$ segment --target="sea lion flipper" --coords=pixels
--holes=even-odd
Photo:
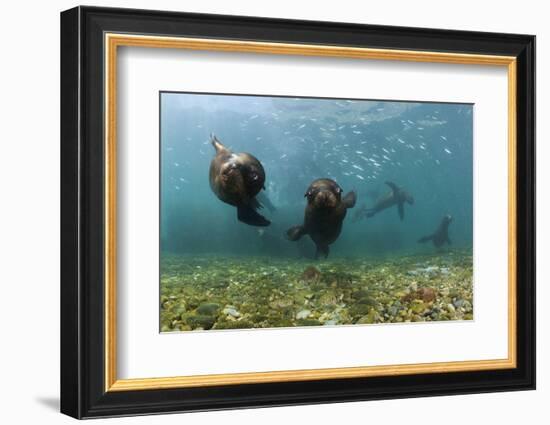
[[[367,209],[366,205],[363,205],[357,209],[354,214],[352,220],[355,223],[359,221],[365,217],[367,213]]]
[[[403,202],[399,202],[398,205],[398,213],[401,221],[403,221],[404,217],[404,204]]]
[[[227,149],[219,140],[214,134],[211,134],[210,136],[210,140],[216,151],[216,153],[219,153],[221,151],[227,151]]]
[[[237,207],[238,215],[238,220],[245,223],[250,225],[263,227],[268,226],[272,223],[261,215],[257,213],[253,207],[249,205],[241,205]]]
[[[260,203],[263,207],[264,204],[268,210],[272,213],[276,211],[276,208],[271,201],[267,195],[263,192],[259,192],[256,196],[256,198]]]
[[[357,198],[355,191],[350,191],[350,192],[346,194],[342,200],[343,205],[347,208],[353,208],[355,205]]]
[[[366,212],[366,217],[369,218],[373,217],[377,212],[375,208],[370,208],[365,210]]]
[[[451,245],[452,243],[449,237],[447,235],[446,241],[448,245]]]
[[[388,181],[386,181],[385,184],[389,186],[394,193],[394,195],[397,195],[400,189],[399,188],[395,183]]]
[[[247,201],[251,208],[255,210],[258,210],[263,208],[263,204],[255,197]]]
[[[322,255],[325,259],[328,257],[329,251],[329,246],[327,245],[318,245],[317,244],[316,249],[315,259],[320,259],[318,258]]]
[[[288,239],[291,241],[296,241],[300,239],[301,237],[307,233],[303,225],[292,226],[286,233]]]
[[[416,242],[420,243],[424,243],[429,241],[433,239],[433,235],[427,235],[429,236],[425,236],[421,238]]]

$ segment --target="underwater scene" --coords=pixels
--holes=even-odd
[[[161,92],[160,97],[160,332],[419,322],[473,320],[473,104]]]

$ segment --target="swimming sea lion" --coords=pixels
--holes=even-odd
[[[223,145],[213,134],[210,141],[217,152],[210,165],[209,176],[210,186],[212,190],[221,201],[237,207],[238,220],[253,226],[268,226],[271,222],[255,211],[263,207],[255,197],[264,187],[265,175],[263,167],[259,160],[250,154],[246,153],[234,153]]]
[[[414,204],[414,198],[402,188],[391,182],[387,181],[385,182],[392,190],[379,199],[371,209],[363,206],[358,210],[354,216],[354,221],[357,221],[366,216],[368,218],[372,217],[379,212],[391,207],[397,205],[398,209],[398,213],[401,220],[404,220],[404,203],[406,202],[411,205]]]
[[[451,215],[448,214],[443,217],[437,229],[433,234],[423,237],[418,240],[418,243],[424,243],[431,240],[433,242],[434,246],[438,248],[442,246],[445,242],[451,246],[451,241],[448,235],[448,230],[449,226],[453,219]]]
[[[308,234],[316,245],[316,260],[321,253],[326,259],[329,253],[329,246],[337,239],[341,232],[342,224],[347,212],[347,208],[353,208],[356,202],[356,194],[352,191],[342,198],[343,191],[337,183],[330,179],[318,179],[311,183],[304,196],[307,200],[303,225],[294,226],[287,231],[287,238],[292,241],[297,241],[304,235]]]

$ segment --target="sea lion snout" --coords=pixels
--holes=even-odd
[[[342,189],[333,181],[329,179],[318,179],[311,184],[305,195],[307,198],[310,205],[323,208],[334,208],[340,203],[341,199]]]
[[[317,207],[329,208],[333,208],[337,206],[340,200],[339,192],[335,194],[333,191],[328,190],[324,190],[320,190],[314,193],[309,200],[309,202]]]

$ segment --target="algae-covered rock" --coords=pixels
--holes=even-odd
[[[356,323],[359,324],[371,324],[376,323],[380,320],[380,316],[376,310],[374,309],[370,309],[370,311],[365,315],[360,318]]]
[[[418,314],[424,312],[427,308],[426,304],[421,300],[419,300],[417,299],[412,302],[410,306],[410,309],[413,313]]]
[[[349,311],[350,315],[354,316],[355,317],[359,317],[368,314],[371,309],[371,307],[367,304],[355,304],[350,307],[348,311]]]
[[[213,329],[250,329],[255,327],[253,322],[252,322],[245,320],[239,320],[235,321],[224,321],[218,322],[214,325]]]
[[[186,324],[190,326],[193,329],[201,328],[205,330],[211,329],[215,322],[215,318],[211,316],[203,315],[193,315],[186,318]]]
[[[204,303],[200,305],[199,305],[197,309],[196,310],[198,314],[203,315],[213,316],[217,315],[220,309],[220,305],[215,303]]]
[[[322,323],[317,320],[308,318],[309,319],[301,319],[297,320],[296,325],[299,326],[315,326],[322,325]]]

